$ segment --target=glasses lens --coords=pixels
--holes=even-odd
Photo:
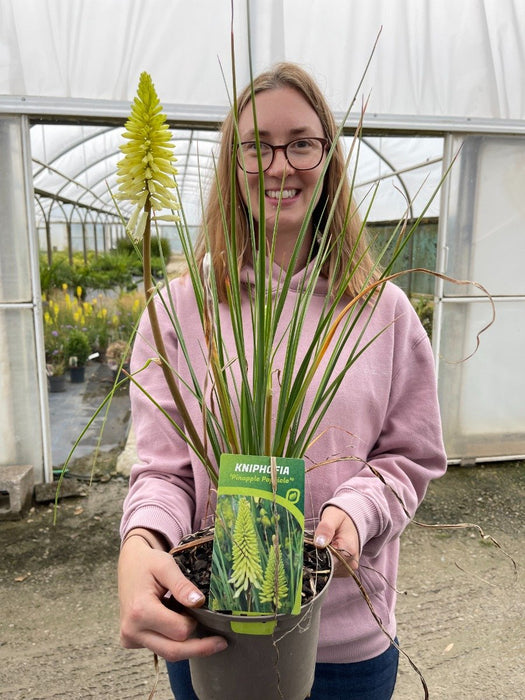
[[[324,145],[323,141],[313,138],[304,138],[295,140],[289,143],[286,150],[288,160],[294,169],[301,170],[306,170],[314,168],[320,163],[324,152]]]
[[[257,173],[259,169],[259,164],[257,152],[257,146],[255,141],[242,142],[238,147],[237,158],[238,164],[249,173]],[[260,142],[260,149],[262,168],[263,171],[268,168],[272,160],[272,148],[267,144]]]

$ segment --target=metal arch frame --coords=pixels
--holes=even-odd
[[[107,201],[101,196],[95,192],[95,188],[102,182],[109,179],[107,173],[106,174],[90,183],[89,187],[83,186],[75,180],[70,179],[56,192],[59,194],[64,190],[68,183],[81,187],[85,191],[79,195],[77,201],[87,207],[91,207],[88,203],[84,203],[83,198],[90,194],[93,198],[93,200],[97,200],[107,206],[109,205],[109,200]],[[87,172],[91,167],[105,160],[115,153],[111,153],[105,158],[98,159],[88,167],[78,172],[75,176],[75,178],[82,174]],[[110,214],[110,211],[104,210],[109,214]],[[127,209],[126,205],[122,208]],[[100,211],[97,207],[95,210]],[[63,176],[67,179],[66,175]]]
[[[63,185],[58,188],[54,194],[60,196],[69,183],[74,185],[85,191],[77,197],[76,201],[84,203],[87,194],[91,195],[93,201],[97,201],[107,206],[108,202],[94,190],[104,180],[108,178],[107,174],[98,179],[86,185],[78,181],[79,177],[87,172],[96,165],[118,154],[118,149],[112,150],[99,157],[92,160],[83,167],[71,174],[67,174],[53,165],[62,157],[80,147],[85,143],[120,127],[109,127],[104,130],[94,134],[90,134],[85,140],[78,140],[72,145],[62,151],[47,164],[35,158],[34,162],[42,167],[33,174],[36,178],[47,169],[55,173],[65,181]],[[177,160],[183,160],[181,192],[185,191],[188,178],[188,174],[191,170],[190,161],[192,146],[195,142],[205,141],[212,144],[216,143],[216,139],[195,138],[196,129],[183,129],[190,133],[179,138],[174,134],[174,140],[177,145],[187,142],[189,147],[181,153],[179,149],[176,154]],[[93,206],[87,203],[86,206]]]
[[[49,166],[45,166],[50,170],[66,180],[71,183],[75,185],[81,189],[86,191],[93,195],[94,200],[97,200],[103,204],[106,204],[102,198],[95,194],[91,192],[90,188],[87,187],[83,184],[73,179],[66,174],[56,168]],[[62,186],[57,193],[49,193],[50,195],[57,196],[63,188],[65,186]],[[42,162],[37,159],[33,158],[32,161],[42,165]],[[73,201],[63,197],[59,197],[64,201]]]
[[[37,176],[50,165],[87,142],[111,131],[119,127],[111,126],[107,126],[105,127],[101,127],[100,131],[94,133],[83,139],[76,141],[61,151],[45,165],[37,173],[33,173],[33,177]],[[46,124],[38,124],[41,126],[46,126]],[[60,125],[58,121],[55,124]],[[39,162],[35,159],[32,159],[36,162]]]
[[[400,171],[396,169],[390,161],[374,146],[368,141],[367,137],[362,136],[361,140],[380,160],[384,162],[391,171],[391,176],[396,178],[399,182],[404,193],[409,207],[409,215],[412,220],[413,217],[413,211],[412,200],[408,189],[403,179],[400,175]],[[378,181],[385,178],[376,178],[375,182],[379,182]]]
[[[105,226],[109,223],[119,226],[123,228],[121,220],[117,213],[102,209],[93,207],[86,204],[65,198],[39,189],[35,189],[34,194],[34,200],[40,208],[43,216],[43,220],[46,230],[47,256],[48,264],[52,263],[51,225],[54,223],[63,223],[66,225],[68,244],[68,258],[70,263],[72,263],[73,252],[72,250],[71,227],[73,223],[79,223],[84,226],[86,222],[87,213],[96,212],[97,218],[91,223],[95,224],[99,223]],[[63,215],[60,219],[53,219],[51,214],[53,209],[57,204]],[[48,210],[46,211],[42,202],[43,198],[50,201]],[[67,214],[64,208],[63,204],[67,204],[71,206],[71,211]],[[84,217],[79,213],[84,210],[86,211]],[[104,236],[104,245],[106,250],[105,238]],[[74,218],[76,212],[78,218]],[[105,216],[105,220],[100,218]]]
[[[46,254],[48,265],[51,265],[52,261],[52,255],[50,235],[50,230],[49,221],[47,217],[42,203],[40,200],[41,195],[34,191],[33,201],[37,204],[41,211],[45,229],[46,245]],[[38,227],[37,222],[35,216],[35,228],[38,234]]]
[[[84,217],[82,221],[82,244],[84,263],[87,263],[88,255],[87,236],[88,216],[90,220],[90,224],[93,228],[93,241],[95,256],[99,255],[98,254],[96,236],[96,231],[94,227],[96,222],[96,218],[94,219],[92,210],[90,208],[86,208]]]
[[[63,176],[66,181],[57,191],[58,195],[71,183],[77,186],[81,186],[81,183],[77,182],[77,178],[87,173],[98,164],[106,161],[118,152],[113,150],[112,152],[108,153],[103,156],[92,161],[86,166],[72,174],[70,176],[63,174]],[[83,197],[87,193],[92,194],[94,198],[100,201],[105,201],[93,192],[93,187],[99,184],[104,177],[89,184],[89,186],[85,185],[83,186],[84,190],[84,194],[80,195],[79,199]],[[56,168],[54,172],[59,172]]]

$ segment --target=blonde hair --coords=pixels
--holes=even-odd
[[[315,228],[324,233],[322,222],[314,220],[320,218],[320,212],[330,213],[329,232],[339,244],[333,246],[321,273],[330,280],[336,290],[345,282],[345,293],[352,297],[356,296],[368,280],[375,279],[374,264],[368,250],[367,240],[363,230],[362,222],[352,197],[341,143],[337,142],[326,171],[321,198],[313,215]],[[226,297],[226,280],[228,273],[225,253],[226,247],[225,236],[235,236],[239,269],[251,259],[249,221],[237,178],[235,197],[231,192],[231,176],[234,163],[235,124],[236,116],[233,108],[224,121],[221,130],[220,148],[215,175],[209,195],[196,250],[197,261],[200,265],[206,251],[210,252],[214,269],[219,296],[223,301]],[[286,87],[294,89],[304,97],[319,117],[326,137],[331,144],[336,138],[337,127],[332,113],[321,91],[311,76],[303,69],[294,63],[284,62],[275,65],[272,69],[261,74],[253,80],[253,95],[268,90]],[[248,85],[239,95],[237,101],[237,118],[250,101],[252,96],[252,86]],[[234,202],[237,210],[231,211]],[[352,271],[348,281],[348,270]]]

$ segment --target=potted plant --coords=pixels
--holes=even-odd
[[[91,349],[87,334],[83,331],[74,327],[70,332],[66,344],[66,354],[72,383],[81,383],[85,381],[85,366],[91,353]]]
[[[308,363],[294,382],[292,368],[297,359],[297,333],[289,333],[288,361],[284,375],[289,401],[281,403],[276,422],[270,420],[272,399],[268,381],[272,376],[272,348],[277,343],[279,313],[290,283],[290,274],[283,275],[282,286],[276,290],[269,288],[263,240],[254,246],[256,277],[254,293],[254,341],[260,364],[254,378],[242,373],[238,384],[232,382],[218,320],[218,295],[209,253],[200,267],[188,231],[175,213],[180,205],[169,188],[174,172],[169,132],[150,77],[143,72],[124,135],[130,142],[121,148],[126,157],[118,164],[120,176],[119,198],[131,200],[136,206],[126,229],[133,240],[142,242],[146,304],[154,340],[155,352],[176,407],[182,418],[184,430],[159,406],[160,410],[196,454],[207,472],[211,491],[219,486],[219,464],[226,453],[243,456],[265,456],[269,460],[302,458],[334,389],[335,384],[309,412],[302,430],[298,430],[306,389],[327,351],[331,334],[342,321],[335,316],[336,303],[322,317],[316,337],[309,350]],[[304,556],[315,563],[313,579],[320,583],[318,590],[292,614],[279,612],[280,591],[270,592],[281,578],[277,541],[272,538],[268,559],[276,574],[276,584],[270,576],[265,599],[274,601],[265,615],[228,615],[208,609],[188,611],[201,621],[201,635],[214,630],[225,633],[230,642],[225,658],[207,659],[202,665],[197,658],[190,661],[194,684],[205,697],[211,684],[220,697],[241,697],[238,675],[240,667],[251,668],[257,657],[266,676],[263,685],[266,698],[280,697],[283,687],[287,698],[304,698],[310,691],[314,673],[322,589],[331,577],[331,558],[318,553],[311,543]],[[151,268],[152,223],[158,218],[175,220],[178,225],[188,268],[188,276],[194,289],[209,357],[209,376],[195,382],[194,395],[202,409],[204,426],[193,425],[178,386],[178,375],[169,364],[158,320],[158,312],[170,309],[169,287],[159,290],[154,283]],[[243,284],[238,275],[236,253],[233,240],[228,261],[231,297],[229,304],[231,323],[236,326],[235,308],[243,295]],[[297,308],[297,318],[304,315],[328,250],[322,247],[310,281],[304,283],[303,305]],[[175,318],[172,325],[187,362],[191,365],[191,352],[185,345],[185,339]],[[242,328],[237,327],[236,343],[241,367],[245,366]],[[235,543],[234,522],[229,530],[221,519],[215,524]],[[241,398],[242,410],[238,416],[230,401],[234,395]],[[213,382],[213,409],[206,397],[206,383]],[[325,382],[338,381],[333,366],[326,371]],[[271,512],[277,500],[275,483],[268,499]],[[200,551],[202,540],[198,537],[196,542],[182,547]],[[142,391],[139,372],[131,376],[132,383]],[[184,567],[181,550],[175,549],[173,553]],[[363,296],[372,296],[374,285],[363,290]],[[171,215],[159,214],[167,208],[173,210]],[[240,568],[247,568],[244,552]],[[303,567],[302,541],[301,537],[301,571]],[[277,468],[272,465],[272,482]],[[224,673],[229,665],[234,673]]]
[[[63,352],[57,350],[50,353],[46,353],[46,368],[48,379],[49,392],[54,393],[64,392],[66,390],[65,381],[65,372],[66,366],[64,354]]]

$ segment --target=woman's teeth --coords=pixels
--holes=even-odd
[[[286,189],[282,190],[278,190],[274,191],[268,189],[265,194],[270,198],[277,199],[281,198],[286,199],[293,197],[297,194],[298,190],[294,189]]]

